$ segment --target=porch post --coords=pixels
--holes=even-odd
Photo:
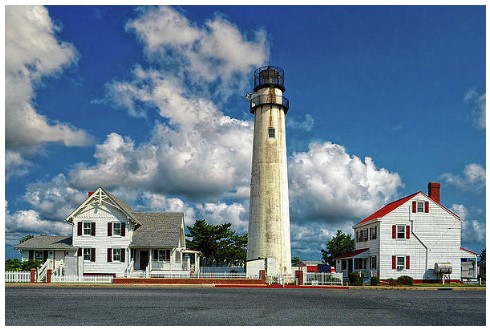
[[[153,270],[152,269],[152,260],[153,250],[151,247],[149,250],[149,271]]]

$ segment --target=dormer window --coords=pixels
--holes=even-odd
[[[424,212],[424,202],[420,201],[418,201],[417,204],[417,212]]]

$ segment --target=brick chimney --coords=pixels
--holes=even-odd
[[[93,191],[89,191],[88,193],[88,197],[89,197],[95,192]]]
[[[440,203],[440,183],[436,182],[429,182],[428,187],[428,195],[431,199],[437,203]]]

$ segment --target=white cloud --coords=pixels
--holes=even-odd
[[[39,146],[48,142],[60,143],[69,146],[78,146],[91,144],[92,138],[86,132],[66,123],[58,122],[39,113],[35,107],[34,101],[37,88],[40,84],[42,78],[60,73],[65,67],[77,63],[77,53],[73,45],[58,39],[56,35],[59,29],[51,20],[46,9],[41,6],[6,6],[5,11],[5,122],[5,144],[7,148],[16,148],[16,159],[11,158],[7,170],[28,171],[27,160],[18,157],[32,156],[23,151],[25,147]]]
[[[486,170],[481,164],[471,163],[466,165],[462,176],[460,176],[450,173],[445,173],[441,175],[441,178],[445,180],[447,183],[452,184],[465,191],[470,190],[470,191],[479,192],[484,191],[486,184]]]
[[[244,205],[240,203],[227,204],[223,202],[219,202],[217,203],[208,203],[198,204],[196,207],[200,214],[201,218],[207,220],[205,221],[211,224],[216,225],[224,223],[232,223],[231,229],[241,234],[248,232],[248,209],[245,209]]]
[[[482,130],[486,129],[486,94],[478,94],[475,89],[469,89],[466,94],[464,98],[465,102],[469,103],[474,107],[472,114],[474,118],[474,123],[477,128]]]
[[[71,234],[73,228],[69,224],[62,220],[51,220],[43,219],[38,212],[31,210],[21,210],[17,211],[13,214],[10,214],[7,204],[6,211],[6,219],[5,223],[6,241],[10,241],[14,244],[18,243],[18,238],[20,233],[23,235],[31,234],[36,235],[42,234],[51,235],[56,235],[60,234],[67,235]]]
[[[450,210],[456,214],[461,218],[463,218],[463,219],[467,217],[469,212],[468,211],[464,205],[458,204],[453,204],[450,208]]]
[[[289,116],[288,117],[286,121],[286,125],[291,128],[296,129],[307,131],[311,131],[313,127],[315,122],[314,118],[310,115],[306,113],[304,120],[302,121],[298,120],[293,117]]]
[[[157,8],[145,8],[140,10],[140,16],[126,24],[127,30],[134,32],[143,43],[147,54],[150,59],[166,63],[165,68],[189,83],[198,83],[201,89],[208,82],[218,83],[214,90],[214,95],[227,96],[236,89],[244,90],[247,85],[247,76],[251,70],[264,64],[270,51],[265,31],[259,30],[253,33],[253,38],[249,39],[235,25],[218,15],[206,21],[204,26],[199,26],[195,23],[191,22],[182,14],[172,7],[159,7]]]
[[[362,162],[360,158],[347,154],[343,146],[327,142],[323,143],[310,143],[308,152],[299,152],[292,155],[289,162],[290,187],[289,187],[292,204],[292,218],[297,221],[317,219],[325,223],[338,222],[348,219],[361,219],[393,199],[397,193],[397,189],[403,186],[401,179],[397,173],[392,173],[383,168],[377,169],[372,159],[368,157]]]

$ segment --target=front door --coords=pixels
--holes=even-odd
[[[149,259],[149,252],[147,251],[140,251],[140,270],[145,270],[148,265]]]

